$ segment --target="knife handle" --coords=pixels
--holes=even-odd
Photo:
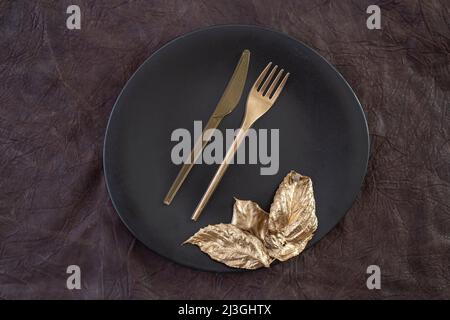
[[[194,147],[191,151],[189,155],[185,160],[183,165],[178,174],[176,178],[172,184],[164,200],[164,204],[169,205],[172,201],[181,186],[192,168],[197,160],[201,154],[203,149],[211,138],[213,133],[213,129],[217,128],[222,119],[222,118],[215,117],[211,116],[206,125],[203,131],[201,136],[196,140]]]
[[[227,169],[229,164],[233,158],[239,146],[247,134],[248,128],[241,128],[235,138],[224,159],[224,160],[216,172],[207,189],[199,203],[196,208],[191,218],[191,219],[195,221],[199,218],[201,214],[208,202],[218,185]]]

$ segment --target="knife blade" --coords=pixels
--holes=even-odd
[[[201,153],[203,149],[212,137],[213,131],[220,123],[224,117],[233,111],[237,105],[241,97],[246,81],[248,71],[250,56],[250,50],[244,50],[226,87],[213,113],[210,117],[201,135],[196,142],[190,154],[186,159],[176,178],[172,184],[163,202],[167,205],[170,204]]]

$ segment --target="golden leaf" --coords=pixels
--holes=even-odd
[[[233,215],[231,223],[241,229],[249,232],[260,239],[263,240],[267,230],[267,223],[269,216],[269,214],[260,208],[258,204],[252,201],[248,200],[240,200],[235,198],[235,203],[233,207]]]
[[[211,225],[201,229],[184,243],[190,243],[196,245],[213,259],[235,268],[255,269],[263,266],[268,267],[275,258],[281,261],[285,261],[301,253],[304,249],[316,230],[318,222],[315,213],[315,203],[312,182],[310,178],[291,171],[284,179],[277,190],[271,206],[269,214],[260,208],[258,204],[252,201],[235,199],[233,210],[233,216],[231,224],[223,224]]]
[[[315,214],[315,203],[312,182],[310,178],[291,171],[284,179],[280,185],[275,195],[274,200],[271,206],[267,227],[267,232],[264,239],[264,243],[269,253],[269,255],[281,261],[284,261],[299,254],[303,250],[317,228],[317,218]]]
[[[231,224],[219,224],[215,225],[210,225],[200,230],[185,242],[199,246],[201,250],[209,255],[213,259],[235,268],[256,269],[264,266],[268,268],[273,260],[268,254],[261,240],[248,232],[242,230]]]

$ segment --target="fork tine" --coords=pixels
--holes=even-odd
[[[271,95],[279,80],[284,70],[285,69],[281,69],[278,73],[274,80],[273,81],[271,85],[267,91],[267,94],[266,92],[265,96],[270,98],[270,94]]]
[[[270,82],[278,67],[276,64],[275,66],[271,71],[265,80],[260,90],[259,89],[260,95],[261,93],[264,97],[264,93]]]
[[[278,97],[283,89],[284,86],[290,74],[291,73],[287,73],[284,77],[274,93],[272,97],[269,97],[272,102],[276,102],[275,101]]]
[[[258,77],[256,81],[255,82],[253,87],[257,90],[265,76],[270,67],[271,67],[272,63],[273,62],[269,62],[268,64],[261,73]]]

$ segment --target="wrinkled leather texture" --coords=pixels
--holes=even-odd
[[[67,30],[66,25],[66,8],[72,1],[3,1],[0,7],[0,298],[101,299],[218,298],[278,299],[409,298],[450,298],[450,89],[449,26],[450,6],[448,1],[274,1],[184,1],[77,1],[82,13],[81,30]],[[371,154],[367,175],[360,195],[343,220],[323,240],[296,258],[264,270],[234,274],[213,274],[182,267],[148,250],[131,235],[113,209],[106,190],[102,167],[102,147],[107,120],[117,96],[129,77],[148,56],[171,39],[192,30],[215,24],[250,24],[266,26],[282,31],[310,45],[337,67],[356,92],[367,114],[371,140]],[[382,11],[382,30],[367,30],[366,25],[366,7],[373,2],[379,3]],[[69,291],[66,287],[66,267],[71,264],[80,265],[82,272],[82,289]],[[368,290],[366,268],[373,263],[381,268],[381,290]]]

